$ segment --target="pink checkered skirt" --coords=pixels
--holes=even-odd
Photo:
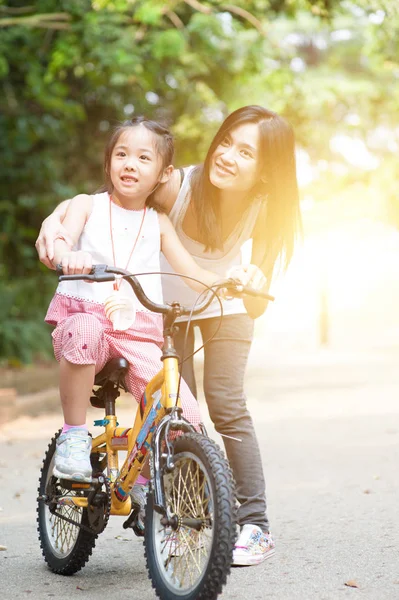
[[[157,374],[161,368],[161,348],[163,340],[162,331],[162,315],[137,310],[134,326],[125,331],[113,331],[111,322],[106,318],[103,305],[68,297],[60,294],[55,294],[44,321],[56,326],[52,334],[55,358],[58,362],[63,358],[74,364],[81,365],[94,364],[96,373],[100,372],[107,362],[113,358],[123,356],[129,363],[129,369],[125,381],[128,390],[139,403],[149,380]],[[196,427],[201,420],[197,401],[191,393],[186,383],[182,379],[180,392],[184,416]]]

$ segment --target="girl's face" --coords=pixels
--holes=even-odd
[[[139,202],[145,201],[159,182],[168,179],[165,174],[168,169],[163,169],[162,159],[159,155],[155,143],[155,134],[141,124],[136,127],[124,130],[117,141],[112,152],[110,164],[110,176],[113,186],[113,192],[119,199],[132,200]]]
[[[210,166],[209,177],[212,184],[216,187],[222,190],[227,190],[249,192],[257,182],[259,177],[259,129],[257,124],[248,123],[240,125],[228,133],[218,146],[214,152],[210,162]]]

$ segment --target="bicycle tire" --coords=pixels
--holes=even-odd
[[[148,495],[146,509],[144,541],[146,562],[149,576],[157,595],[163,600],[215,600],[226,582],[231,567],[233,547],[236,538],[234,483],[230,467],[219,447],[211,439],[196,433],[190,433],[180,436],[174,443],[174,468],[171,474],[164,473],[165,499],[169,515],[175,514],[180,523],[176,530],[164,526],[161,522],[162,516],[154,510],[154,499],[152,490]],[[198,531],[183,524],[182,518],[203,520],[202,530]]]
[[[44,559],[50,569],[55,573],[63,575],[71,575],[80,570],[88,561],[96,542],[97,534],[90,532],[59,518],[51,512],[49,506],[42,500],[38,499],[37,514],[37,520],[39,539]],[[51,440],[45,455],[40,474],[38,492],[39,498],[45,496],[49,485],[57,485],[57,479],[52,477],[52,472],[57,439],[61,432],[60,429]],[[85,527],[89,527],[89,523],[86,508],[56,505],[56,511],[67,516]],[[61,493],[63,488],[58,483]]]

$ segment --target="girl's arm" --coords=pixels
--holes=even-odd
[[[92,198],[84,194],[80,194],[72,199],[68,205],[63,224],[73,246],[77,243],[81,235],[85,225],[91,213],[92,207]],[[89,273],[92,266],[92,259],[90,253],[79,251],[71,251],[69,243],[66,242],[64,238],[59,237],[54,243],[54,252],[53,265],[62,264],[64,274],[68,274]]]
[[[195,278],[202,282],[207,286],[211,286],[219,280],[220,276],[210,271],[201,268],[195,261],[187,250],[183,246],[169,218],[164,214],[158,214],[159,219],[161,238],[161,250],[172,267],[177,273]],[[185,283],[197,292],[204,292],[204,286],[188,279],[184,279]]]
[[[59,204],[49,216],[43,221],[35,246],[39,256],[39,260],[49,268],[53,269],[54,249],[54,241],[58,238],[63,238],[70,248],[74,245],[63,223],[69,204],[72,200],[65,200]],[[179,170],[174,170],[170,179],[165,183],[160,185],[154,195],[154,200],[169,214],[173,207],[180,189],[181,183],[181,175]]]

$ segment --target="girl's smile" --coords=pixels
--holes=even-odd
[[[135,176],[126,174],[127,175],[122,175],[120,179],[121,179],[122,183],[127,185],[130,186],[131,184],[138,183],[138,179]]]

